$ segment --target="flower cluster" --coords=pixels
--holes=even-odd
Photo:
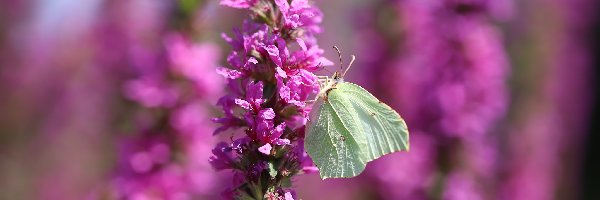
[[[228,80],[229,93],[221,98],[218,102],[223,111],[223,116],[212,120],[222,125],[213,134],[219,134],[229,129],[243,130],[243,135],[237,136],[228,143],[222,142],[213,150],[214,155],[208,160],[216,170],[232,169],[235,174],[233,186],[223,194],[229,197],[249,197],[257,199],[295,199],[295,194],[290,188],[290,178],[301,172],[310,172],[316,170],[303,148],[304,128],[311,108],[306,103],[307,99],[319,91],[318,79],[312,72],[333,63],[322,56],[324,51],[316,44],[315,34],[320,32],[321,12],[306,0],[296,0],[289,2],[285,0],[221,0],[222,5],[250,10],[252,20],[245,20],[241,30],[235,29],[232,37],[223,34],[223,39],[231,45],[232,51],[227,58],[230,68],[219,68],[216,72]]]
[[[404,39],[400,51],[387,53],[393,55],[400,53],[393,62],[370,65],[381,67],[379,73],[398,78],[384,79],[377,77],[373,81],[385,95],[392,99],[391,104],[396,107],[411,126],[413,141],[418,144],[410,155],[396,159],[383,159],[375,164],[376,171],[370,174],[384,185],[381,189],[391,199],[426,199],[431,197],[430,188],[443,188],[440,194],[432,194],[447,199],[484,199],[493,194],[483,188],[495,183],[497,151],[496,140],[489,132],[505,112],[507,103],[506,82],[508,66],[507,58],[498,33],[489,21],[496,13],[489,13],[493,10],[507,10],[498,8],[496,4],[488,1],[453,0],[435,1],[427,1],[409,0],[396,2],[396,10]],[[380,171],[390,171],[388,166],[393,166],[397,174],[391,175]],[[436,162],[428,162],[418,159],[422,155]],[[389,186],[406,188],[399,192]],[[437,174],[440,181],[434,181]]]
[[[207,107],[210,103],[212,97],[221,94],[215,85],[220,84],[218,75],[210,72],[216,69],[216,62],[220,55],[217,47],[209,43],[193,44],[179,34],[173,34],[166,37],[165,44],[169,67],[155,65],[151,66],[140,66],[143,71],[139,77],[126,82],[124,91],[127,98],[138,103],[140,109],[136,114],[136,134],[121,141],[119,171],[113,181],[113,185],[117,198],[129,199],[148,198],[173,199],[187,199],[195,197],[214,198],[214,190],[218,185],[219,179],[205,160],[210,154],[210,150],[213,140],[205,139],[215,127],[209,119]],[[198,63],[201,59],[205,63]],[[201,79],[197,76],[202,73]],[[151,73],[155,71],[160,73]]]

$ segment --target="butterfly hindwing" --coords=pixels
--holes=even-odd
[[[369,150],[369,161],[376,159],[382,156],[396,151],[409,150],[409,134],[407,126],[405,122],[395,110],[379,100],[367,91],[361,87],[352,83],[345,82],[337,85],[337,89],[343,96],[342,98],[348,99],[354,109],[355,113],[360,120],[361,128],[362,132],[368,140]]]

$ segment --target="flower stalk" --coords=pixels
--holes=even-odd
[[[225,77],[228,81],[229,92],[216,103],[223,109],[223,116],[212,120],[222,125],[214,133],[218,134],[233,128],[231,141],[219,143],[213,151],[213,156],[208,160],[216,170],[232,170],[234,174],[233,185],[223,193],[225,197],[232,199],[284,199],[288,200],[296,198],[296,194],[291,188],[291,178],[298,174],[316,171],[303,148],[304,128],[311,108],[304,102],[319,91],[317,78],[313,72],[332,63],[322,56],[323,51],[316,43],[315,34],[321,32],[320,24],[322,17],[320,10],[305,0],[296,0],[289,2],[285,0],[222,0],[220,4],[231,7],[250,10],[250,19],[245,20],[241,30],[235,29],[232,37],[223,34],[223,38],[231,45],[232,51],[226,59],[230,67],[217,69],[217,73]]]

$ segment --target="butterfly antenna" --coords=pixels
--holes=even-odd
[[[343,70],[342,63],[342,56],[340,51],[338,47],[337,46],[333,46],[333,47],[337,52],[339,57],[339,61],[340,71]]]
[[[346,73],[350,68],[355,60],[355,55],[351,55],[351,60],[348,66],[344,72],[343,71],[342,77],[346,75]]]

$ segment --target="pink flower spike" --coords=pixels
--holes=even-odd
[[[272,151],[272,147],[271,145],[267,143],[267,144],[264,145],[259,148],[258,147],[259,152],[260,152],[266,155],[270,155],[271,149]]]

